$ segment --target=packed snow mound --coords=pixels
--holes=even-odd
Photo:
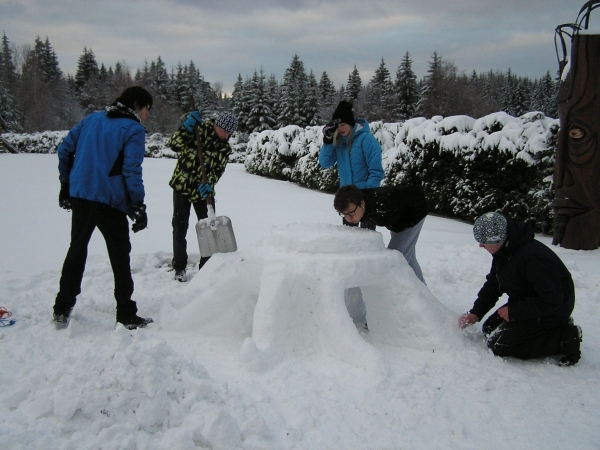
[[[455,317],[441,305],[424,284],[419,281],[401,253],[385,247],[381,233],[363,229],[331,225],[292,224],[273,227],[271,236],[260,243],[236,254],[216,254],[190,283],[176,305],[166,305],[161,314],[161,327],[171,331],[194,331],[201,334],[238,338],[242,342],[240,356],[250,370],[267,370],[285,357],[311,355],[319,352],[384,376],[388,367],[376,347],[386,345],[432,350],[447,348],[459,335],[455,325]],[[364,338],[359,333],[345,303],[348,292],[360,287],[369,329]]]

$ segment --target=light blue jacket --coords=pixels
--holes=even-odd
[[[347,148],[347,137],[341,137],[335,144],[324,144],[320,150],[319,163],[324,168],[331,168],[336,162],[340,181],[340,187],[353,184],[362,189],[379,187],[384,175],[382,164],[382,153],[381,146],[371,133],[369,125],[365,119],[357,119],[353,132],[352,149]]]
[[[70,182],[70,196],[106,204],[127,214],[132,215],[134,205],[143,203],[145,194],[142,176],[142,164],[145,152],[145,128],[135,120],[123,117],[109,118],[104,110],[89,115],[76,125],[58,147],[57,151],[59,159],[59,178],[61,182]]]

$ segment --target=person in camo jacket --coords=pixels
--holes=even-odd
[[[215,204],[214,195],[216,185],[224,172],[232,150],[228,142],[229,136],[237,130],[237,118],[230,112],[224,112],[213,120],[203,120],[199,112],[195,111],[190,113],[182,125],[171,137],[168,146],[178,154],[178,161],[169,184],[173,190],[173,216],[172,220],[173,234],[173,256],[172,265],[175,272],[175,279],[181,282],[187,281],[186,270],[188,259],[186,237],[189,225],[190,210],[192,205],[199,221],[208,217],[206,198],[211,195],[211,202],[214,208]],[[207,179],[208,183],[203,183],[195,131],[198,124],[200,144],[204,158]],[[199,266],[200,270],[210,257],[201,257]]]

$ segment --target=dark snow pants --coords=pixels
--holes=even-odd
[[[198,220],[204,219],[208,217],[208,212],[206,200],[200,200],[191,204],[187,196],[182,195],[174,190],[173,193],[173,216],[172,220],[173,236],[173,255],[172,266],[177,271],[185,270],[188,262],[187,245],[186,237],[189,226],[189,221],[191,206],[193,206],[196,216]],[[210,257],[201,257],[200,264],[200,269],[206,262]],[[215,207],[214,198],[213,196],[212,201],[213,208]]]
[[[67,314],[76,302],[76,298],[81,292],[81,284],[85,268],[89,241],[96,227],[100,230],[105,240],[114,278],[114,294],[117,304],[117,319],[137,314],[137,305],[131,298],[134,288],[130,265],[130,258],[131,246],[129,236],[129,226],[126,214],[105,204],[81,199],[72,198],[72,216],[71,243],[64,262],[60,282],[60,286],[53,309],[56,314]]]
[[[565,354],[564,348],[561,344],[568,327],[567,321],[556,323],[551,323],[536,321],[512,322],[506,322],[495,312],[486,320],[482,326],[484,333],[489,336],[487,344],[494,354],[498,356],[511,356],[522,359],[530,359]]]

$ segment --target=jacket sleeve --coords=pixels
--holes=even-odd
[[[524,299],[524,301],[512,302],[509,305],[509,317],[511,321],[531,320],[535,320],[541,317],[551,315],[565,302],[561,280],[561,274],[556,269],[556,265],[549,259],[541,255],[535,255],[522,262],[519,272],[527,281],[532,288],[532,295]]]
[[[83,120],[75,126],[68,134],[64,140],[60,143],[57,149],[57,152],[59,160],[59,180],[62,182],[70,182],[70,173],[72,168],[77,145],[83,124]]]
[[[321,148],[319,154],[319,163],[321,167],[325,168],[329,168],[333,166],[337,161],[335,149],[333,144],[324,144]]]
[[[366,188],[376,188],[380,186],[385,174],[382,165],[382,151],[379,142],[371,134],[368,138],[364,140],[364,147],[363,149],[367,166],[367,173]]]
[[[136,124],[131,133],[124,144],[123,151],[123,165],[122,174],[126,185],[130,200],[132,205],[136,205],[144,201],[145,194],[142,176],[142,165],[145,153],[145,129],[140,125]]]
[[[183,152],[185,149],[195,145],[194,142],[194,135],[188,131],[185,127],[181,126],[176,132],[172,134],[169,140],[168,145],[174,152],[179,153]]]
[[[476,300],[470,313],[475,314],[478,318],[480,320],[494,307],[500,297],[503,293],[500,287],[500,285],[495,273],[493,267],[489,274],[486,276],[486,280],[479,292]]]

